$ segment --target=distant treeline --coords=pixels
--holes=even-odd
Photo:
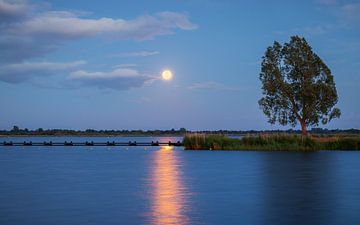
[[[301,130],[295,130],[291,129],[285,130],[253,130],[239,131],[231,130],[201,131],[189,131],[184,128],[167,130],[96,130],[92,129],[80,130],[58,129],[47,129],[39,128],[35,130],[31,130],[26,128],[22,129],[15,125],[11,130],[0,130],[0,135],[17,136],[15,135],[42,136],[182,136],[188,133],[220,134],[225,135],[235,135],[233,136],[252,134],[275,133],[301,134]],[[345,129],[347,130],[335,129],[331,130],[327,129],[317,128],[313,128],[310,132],[311,134],[322,135],[360,135],[360,129]]]

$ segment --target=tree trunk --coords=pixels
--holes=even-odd
[[[307,128],[305,122],[302,120],[300,120],[301,128],[302,132],[302,136],[308,136]]]

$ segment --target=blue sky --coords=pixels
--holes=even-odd
[[[0,129],[8,129],[15,125],[28,128],[111,129],[167,129],[184,127],[193,130],[204,130],[231,129],[236,130],[284,128],[277,125],[269,125],[257,103],[261,95],[259,76],[261,58],[266,48],[275,41],[285,42],[293,35],[304,36],[316,52],[331,69],[336,81],[339,98],[338,106],[342,111],[342,117],[323,127],[328,128],[360,128],[360,93],[360,1],[322,0],[296,1],[174,0],[130,1],[21,1],[0,0]],[[175,74],[171,81],[160,80],[160,73],[165,69],[169,69]]]

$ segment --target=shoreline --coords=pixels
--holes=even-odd
[[[248,151],[265,151],[312,152],[326,150],[326,151],[337,150],[343,151],[360,150],[360,137],[334,137],[330,138],[326,137],[324,138],[284,134],[274,135],[263,135],[247,136],[240,139],[233,139],[225,136],[217,135],[189,134],[184,137],[183,144],[186,150],[198,150],[200,151],[205,150],[228,151],[239,151],[243,150]]]
[[[186,135],[0,135],[0,137],[183,137]]]

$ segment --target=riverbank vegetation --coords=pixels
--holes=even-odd
[[[216,135],[239,136],[253,135],[268,134],[301,134],[301,130],[290,129],[286,130],[213,130],[209,131],[205,130],[191,131],[185,129],[185,128],[165,130],[100,130],[90,129],[82,130],[60,129],[46,129],[40,128],[31,130],[27,128],[21,128],[17,126],[13,126],[13,128],[9,130],[0,130],[0,136],[183,136],[189,133],[201,133],[209,135]],[[360,129],[348,129],[344,130],[336,129],[331,130],[327,129],[317,128],[312,128],[309,132],[312,136],[316,135],[317,136],[347,136],[356,135],[360,136]]]
[[[304,137],[300,135],[280,134],[271,134],[249,135],[242,138],[231,138],[227,136],[221,135],[191,134],[186,134],[183,141],[186,150],[257,150],[280,151],[307,151],[330,150],[360,150],[360,137],[356,136],[341,136],[323,137],[319,136],[313,137],[310,136]]]

